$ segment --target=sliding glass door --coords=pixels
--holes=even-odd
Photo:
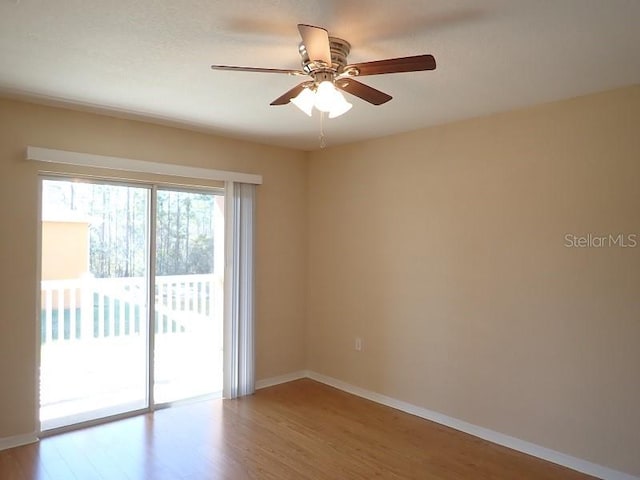
[[[156,223],[155,284],[154,391],[154,402],[160,404],[222,391],[222,309],[223,301],[224,239],[223,196],[204,192],[182,191],[159,189],[157,193]]]
[[[74,182],[66,180],[43,180],[42,188],[41,281],[40,417],[43,430],[148,407],[147,363],[148,273],[148,236],[150,189],[136,186]]]
[[[222,344],[223,196],[207,192],[189,192],[165,190],[147,186],[51,179],[42,179],[40,359],[40,411],[41,429],[46,430],[146,408],[150,406],[217,392],[222,390]]]

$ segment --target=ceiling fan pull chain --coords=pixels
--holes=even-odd
[[[324,118],[325,112],[320,111],[320,137],[319,135],[320,148],[323,149],[326,147],[326,143],[324,131]]]

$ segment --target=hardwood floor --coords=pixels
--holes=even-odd
[[[549,479],[586,479],[590,477],[348,394],[307,379],[260,390],[253,396],[237,400],[216,400],[158,411],[154,413],[46,438],[37,443],[0,452],[0,478],[4,480],[113,480],[297,479]]]

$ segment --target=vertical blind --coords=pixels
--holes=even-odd
[[[255,185],[228,181],[225,186],[226,254],[227,263],[225,271],[225,367],[223,385],[224,398],[234,398],[254,393],[255,388],[255,366],[254,341],[255,319],[254,292],[254,241],[255,219]]]

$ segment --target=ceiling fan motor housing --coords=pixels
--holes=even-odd
[[[302,69],[306,73],[311,75],[315,72],[324,71],[331,72],[335,75],[339,75],[343,72],[344,68],[347,64],[347,57],[350,51],[351,45],[346,40],[339,38],[329,36],[329,42],[332,65],[327,65],[322,62],[313,61],[309,56],[306,46],[302,43],[299,44],[299,52],[301,56]]]

